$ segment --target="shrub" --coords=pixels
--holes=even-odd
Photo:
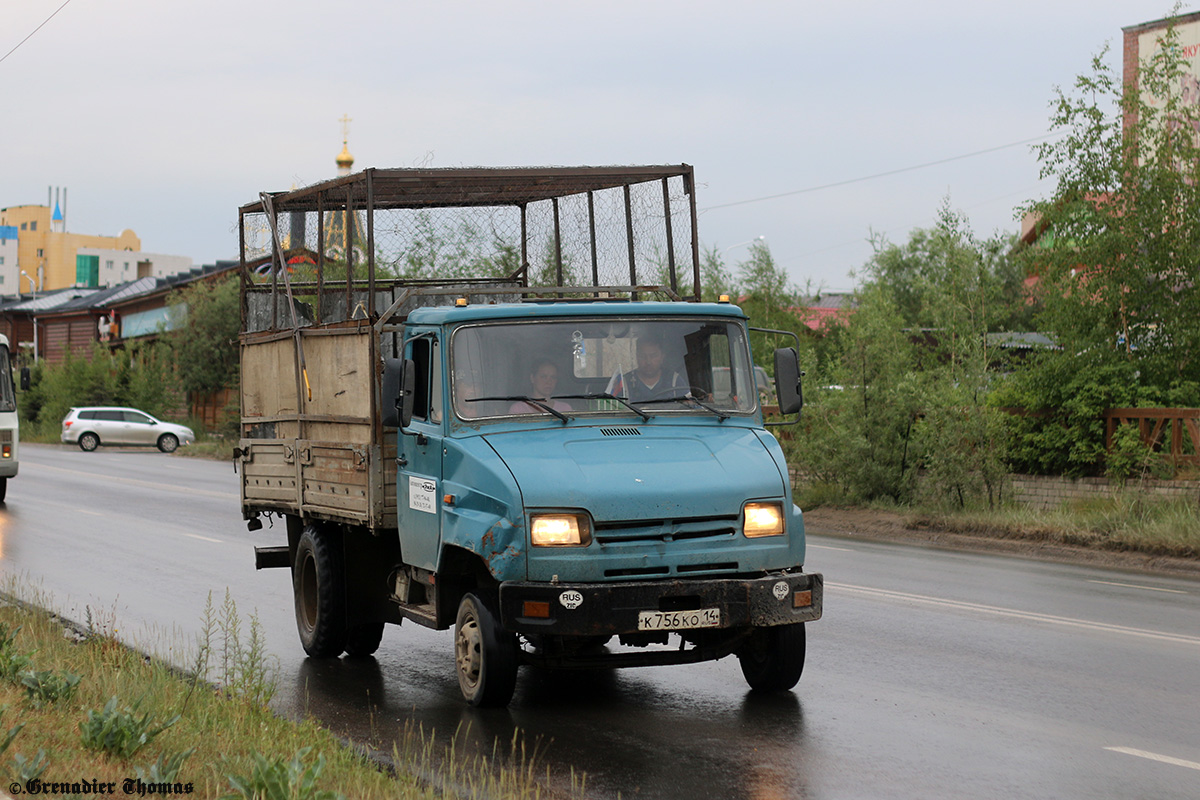
[[[316,783],[325,765],[324,755],[318,754],[315,764],[305,766],[304,761],[312,748],[303,748],[297,752],[290,762],[285,762],[281,759],[268,760],[259,754],[254,754],[254,765],[249,776],[227,775],[232,788],[239,794],[229,796],[254,800],[344,800],[343,796],[334,792],[316,789]]]
[[[135,707],[117,708],[118,700],[114,695],[101,711],[89,710],[87,720],[80,725],[84,745],[91,749],[102,750],[127,759],[180,720],[180,715],[176,714],[162,724],[154,720],[149,712],[138,715]]]

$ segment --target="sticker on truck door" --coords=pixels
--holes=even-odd
[[[427,478],[409,476],[409,507],[414,510],[432,514],[436,513],[436,482]]]

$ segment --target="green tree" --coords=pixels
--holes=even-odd
[[[173,300],[187,316],[183,325],[167,333],[164,338],[171,352],[181,388],[186,392],[203,394],[237,386],[238,376],[238,337],[240,324],[239,283],[235,276],[228,276],[212,281],[195,281],[177,293]]]
[[[912,230],[906,243],[897,245],[876,237],[874,255],[861,271],[864,280],[877,285],[890,295],[905,325],[913,329],[996,331],[1031,329],[1033,308],[1024,289],[1024,263],[1014,255],[1013,237],[1000,235],[981,241],[974,235],[965,216],[951,207],[948,198],[939,209],[936,223],[932,228]]]
[[[40,360],[31,370],[31,388],[23,394],[20,410],[24,421],[35,425],[36,435],[52,436],[70,407],[96,405],[132,406],[161,417],[175,415],[182,403],[170,357],[161,346],[151,344],[112,351],[96,342],[88,354],[68,353],[64,360],[52,365]]]
[[[701,299],[706,302],[715,302],[723,295],[735,296],[737,292],[732,274],[725,263],[720,250],[714,245],[707,248],[702,247],[700,268],[701,290]]]
[[[1200,204],[1200,108],[1184,96],[1192,83],[1174,25],[1170,25],[1154,53],[1140,64],[1138,86],[1126,85],[1106,61],[1103,49],[1068,90],[1057,89],[1052,106],[1052,129],[1062,135],[1038,146],[1041,175],[1057,182],[1052,197],[1026,206],[1040,217],[1041,237],[1022,256],[1029,272],[1038,276],[1041,301],[1040,328],[1052,332],[1062,350],[1044,353],[1009,378],[992,399],[995,403],[1024,410],[1014,424],[1012,456],[1018,470],[1079,475],[1100,473],[1106,460],[1101,412],[1110,407],[1174,405],[1194,406],[1200,393],[1200,364],[1191,356],[1200,346],[1200,288],[1193,273],[1200,258],[1200,227],[1194,223]]]
[[[911,499],[916,469],[920,462],[914,435],[921,404],[921,381],[917,372],[915,348],[890,297],[881,288],[868,284],[859,291],[859,305],[840,339],[840,350],[828,373],[808,382],[804,429],[794,437],[795,460],[801,472],[837,484],[850,499],[865,501],[884,499],[901,503]],[[837,388],[821,389],[825,385]]]
[[[1013,319],[1004,307],[1014,274],[1002,239],[979,242],[971,232],[966,218],[944,204],[934,228],[914,230],[905,244],[893,245],[877,240],[875,254],[862,271],[865,279],[857,293],[858,307],[837,335],[828,339],[828,353],[817,370],[817,384],[838,387],[809,393],[808,426],[798,447],[806,472],[839,485],[852,499],[906,502],[914,497],[916,471],[925,470],[928,496],[962,506],[980,499],[994,505],[1002,499],[1006,459],[1005,416],[985,403],[997,355],[988,345],[987,333]]]
[[[1195,279],[1195,265],[1200,262],[1200,227],[1195,220],[1200,204],[1200,107],[1188,97],[1193,79],[1179,43],[1178,31],[1171,24],[1154,53],[1140,64],[1138,86],[1126,85],[1106,62],[1104,50],[1092,60],[1091,72],[1077,78],[1071,91],[1056,90],[1051,129],[1064,135],[1038,146],[1042,177],[1056,180],[1054,195],[1044,201],[1031,203],[1027,209],[1039,214],[1046,233],[1027,255],[1032,270],[1041,275],[1045,308],[1042,325],[1056,333],[1066,358],[1087,351],[1106,363],[1134,363],[1138,381],[1153,385],[1200,378],[1200,366],[1192,356],[1200,345],[1200,286]]]
[[[750,244],[747,258],[736,265],[737,283],[734,298],[748,317],[752,326],[795,333],[801,342],[801,359],[806,361],[806,352],[811,349],[808,328],[797,313],[801,302],[798,291],[783,268],[776,262],[767,243],[760,240]],[[773,353],[776,348],[794,346],[795,342],[791,336],[776,334],[752,334],[751,339],[752,353],[755,363],[763,366],[769,372],[773,372]],[[722,279],[723,271],[717,262],[709,266],[713,277],[718,280]]]

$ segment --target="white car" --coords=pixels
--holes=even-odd
[[[137,409],[122,407],[77,407],[70,410],[62,422],[61,440],[65,443],[76,443],[84,451],[94,451],[101,445],[142,446],[156,446],[164,453],[174,452],[179,446],[194,443],[195,433],[189,427],[162,421]]]

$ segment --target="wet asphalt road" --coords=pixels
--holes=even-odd
[[[280,527],[249,534],[239,516],[236,478],[230,465],[147,452],[24,446],[20,476],[10,482],[6,506],[0,506],[0,572],[38,590],[69,617],[115,620],[120,637],[156,652],[194,637],[209,592],[219,605],[227,588],[243,616],[256,611],[279,664],[280,685],[275,704],[283,714],[312,714],[336,731],[387,750],[405,724],[418,724],[445,739],[459,730],[459,750],[508,742],[519,728],[556,776],[585,771],[590,795],[601,797],[912,798],[1200,798],[1200,582],[810,535],[809,567],[826,575],[825,618],[810,625],[805,675],[793,693],[764,699],[747,693],[736,660],[674,668],[556,674],[525,669],[509,709],[482,711],[465,708],[453,676],[452,636],[411,625],[389,628],[376,659],[317,662],[305,659],[295,633],[288,571],[254,571],[252,546],[283,543]]]

